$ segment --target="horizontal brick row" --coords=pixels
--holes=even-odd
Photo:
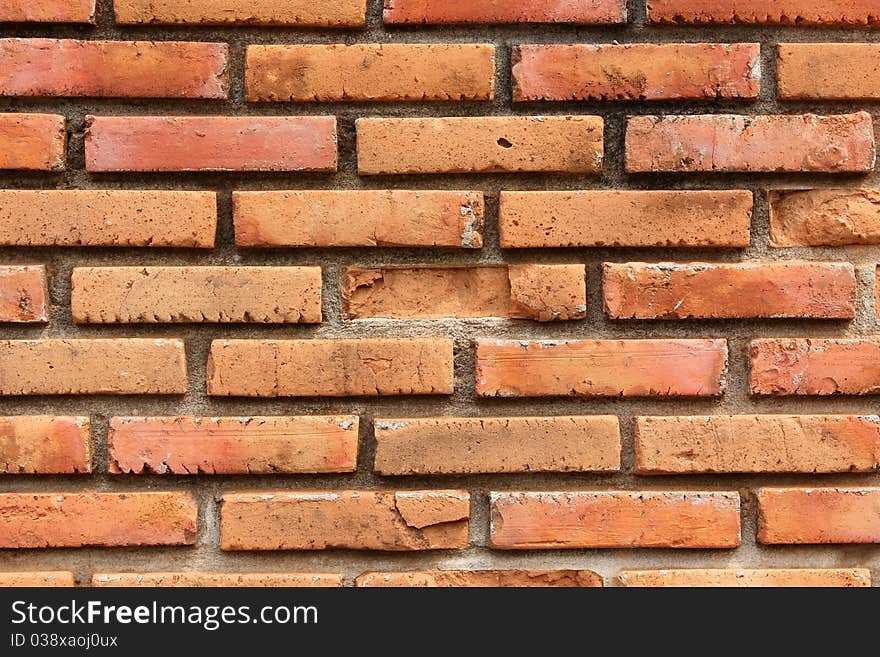
[[[51,114],[21,113],[0,113],[0,169],[54,172],[64,170],[66,157],[66,122],[64,116]]]
[[[41,265],[25,265],[23,266],[0,266],[0,322],[23,323],[44,322],[48,321],[48,293],[45,267]]]
[[[869,569],[855,568],[794,568],[744,569],[689,569],[633,570],[623,571],[618,575],[621,586],[634,587],[812,587],[871,587],[871,577]]]
[[[364,26],[366,15],[366,0],[335,0],[331,3],[315,3],[308,0],[202,0],[196,3],[188,0],[114,0],[114,14],[117,22],[126,25],[146,24],[151,25],[164,25],[184,23],[207,25],[244,24],[265,26],[278,25],[342,28]]]
[[[96,0],[5,0],[0,9],[0,22],[39,22],[62,23],[93,23],[95,16]]]
[[[648,0],[648,20],[652,23],[697,24],[731,24],[735,23],[750,24],[831,26],[880,26],[880,15],[873,0]]]
[[[154,573],[95,573],[90,581],[93,587],[258,587],[342,587],[342,579],[340,575],[319,573],[243,573],[221,572],[158,572]]]

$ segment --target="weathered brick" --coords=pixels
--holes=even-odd
[[[17,415],[0,417],[0,474],[52,474],[87,473],[92,472],[90,422],[88,417],[40,416]]]
[[[762,488],[757,491],[758,507],[758,542],[764,544],[841,544],[880,543],[880,488]]]
[[[272,397],[361,396],[448,394],[453,393],[453,345],[450,339],[431,338],[419,339],[389,339],[374,338],[347,340],[214,340],[208,362],[208,394],[215,396]]]
[[[495,0],[445,0],[441,2],[430,0],[384,0],[384,22],[392,24],[404,23],[427,24],[535,23],[614,24],[625,23],[627,19],[626,0],[591,0],[587,2],[576,0],[506,0],[502,2]]]
[[[95,16],[95,0],[4,0],[0,10],[0,22],[38,22],[61,23],[93,23]]]
[[[648,0],[648,20],[655,23],[728,23],[823,26],[839,26],[880,25],[880,14],[874,0]]]
[[[78,323],[157,323],[182,322],[320,323],[322,319],[321,300],[322,275],[320,267],[221,267],[75,267],[72,276],[71,303],[73,319]]]
[[[489,44],[358,44],[254,45],[247,48],[246,79],[247,98],[252,102],[431,101],[487,100],[494,98],[495,80],[494,46]]]
[[[632,44],[522,45],[513,48],[513,101],[632,100],[757,98],[760,87],[760,45],[755,43],[722,44],[704,43],[690,44]]]
[[[880,57],[880,44],[830,43],[814,44],[793,43],[778,45],[778,97],[785,99],[839,99],[872,100],[880,99],[880,68],[876,65]]]
[[[254,587],[342,587],[341,576],[333,574],[303,573],[239,573],[217,572],[157,572],[153,573],[95,573],[91,582],[94,587]]]
[[[504,191],[500,192],[499,227],[502,248],[591,247],[613,246],[642,247],[749,247],[753,197],[750,191],[684,191],[584,190],[580,191]]]
[[[346,319],[376,318],[421,319],[488,317],[530,319],[540,321],[573,320],[586,318],[586,271],[584,265],[560,265],[516,264],[507,266],[387,268],[377,269],[346,268],[342,283],[343,313]]]
[[[47,571],[45,572],[6,572],[0,573],[0,587],[71,587],[75,586],[75,582],[73,573],[68,571]]]
[[[232,192],[236,246],[244,248],[284,247],[365,247],[388,246],[478,248],[483,246],[484,199],[482,192],[457,191],[361,190],[310,190],[292,191]]]
[[[880,341],[873,339],[833,339],[780,338],[776,339],[757,339],[752,341],[750,353],[750,383],[752,395],[831,395],[840,394],[851,395],[874,394],[880,392]]]
[[[0,96],[75,97],[80,96],[130,98],[195,98],[222,99],[228,96],[228,78],[227,71],[228,45],[219,43],[125,41],[87,41],[68,39],[13,39],[0,39]]]
[[[0,322],[27,323],[48,321],[48,298],[46,272],[44,265],[12,265],[8,266],[0,266]]]
[[[65,168],[66,146],[65,118],[60,115],[23,113],[0,113],[0,169],[44,171],[60,171]]]
[[[568,492],[491,492],[491,546],[496,549],[625,548],[736,548],[740,543],[740,500],[737,492],[641,492],[576,491]]]
[[[641,474],[755,473],[774,472],[789,473],[873,472],[880,468],[880,420],[879,416],[829,415],[723,415],[716,416],[637,417],[635,431],[635,473]]]
[[[86,170],[94,172],[131,171],[309,171],[332,172],[337,168],[336,118],[331,116],[281,116],[277,117],[239,116],[131,116],[101,117],[87,116],[85,138]]]
[[[347,27],[361,27],[365,24],[366,0],[335,0],[331,2],[316,3],[310,0],[200,0],[196,2],[189,0],[114,0],[114,11],[116,22],[122,24],[164,24],[187,23],[208,25],[239,24],[342,28]]]
[[[117,417],[111,418],[108,439],[110,473],[159,474],[247,474],[355,472],[357,464],[359,418],[355,416],[302,416],[302,417]]]
[[[774,568],[770,569],[685,569],[639,570],[622,571],[619,576],[621,585],[631,587],[823,587],[867,587],[871,585],[870,570],[861,568]]]
[[[546,116],[526,117],[516,116],[421,118],[365,118],[356,120],[358,169],[360,175],[395,174],[519,172],[550,172],[596,174],[601,172],[604,155],[603,140],[603,121],[600,116]]]
[[[880,244],[880,191],[873,189],[814,189],[809,190],[774,191],[770,193],[770,245],[776,247],[803,246],[838,246],[854,244]]]
[[[512,587],[520,588],[529,587],[602,587],[604,583],[602,577],[593,571],[585,570],[436,570],[430,571],[376,572],[365,573],[356,578],[356,587],[397,587],[414,588],[453,587],[457,588]]]
[[[603,280],[605,312],[612,319],[758,318],[802,318],[847,319],[855,317],[856,281],[853,267],[850,263],[830,262],[787,261],[783,262],[706,263],[605,263]]]
[[[74,339],[0,340],[0,395],[125,394],[184,394],[187,389],[186,361],[183,342],[179,340],[134,338],[130,339]]]
[[[875,142],[872,116],[864,111],[852,114],[824,116],[810,114],[749,116],[731,115],[644,116],[629,118],[626,139],[626,167],[628,172],[814,172],[839,173],[872,171],[875,158]]]
[[[679,396],[710,397],[722,395],[727,362],[727,341],[722,339],[652,339],[648,340],[566,340],[558,341],[476,340],[476,393],[481,396],[512,397],[536,397],[559,396],[586,397],[602,396],[617,397],[650,397]]]
[[[469,493],[462,491],[320,491],[316,492],[292,492],[227,494],[223,496],[221,515],[221,546],[223,550],[318,550],[339,548],[369,550],[402,551],[444,549],[462,549],[467,547],[470,506]]]
[[[454,417],[387,419],[376,419],[374,423],[376,440],[375,471],[381,475],[564,472],[619,471],[621,449],[619,425],[617,416],[581,416],[577,417]]]
[[[197,508],[194,498],[189,493],[167,492],[128,492],[120,493],[0,493],[0,548],[35,548],[101,546],[177,545],[191,545],[195,543],[197,528]]]

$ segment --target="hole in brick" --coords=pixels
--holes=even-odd
[[[511,142],[504,138],[499,138],[497,141],[498,145],[504,148],[510,148],[514,145]]]

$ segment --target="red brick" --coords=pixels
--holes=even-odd
[[[247,48],[246,83],[248,101],[255,102],[430,101],[490,100],[494,97],[495,79],[494,46],[489,44],[359,44],[255,45]]]
[[[708,263],[604,263],[604,283],[605,314],[614,319],[758,318],[804,318],[847,319],[855,317],[856,285],[854,269],[850,263],[789,261],[782,262]]]
[[[95,16],[95,0],[5,0],[0,8],[0,22],[41,22],[64,23],[93,23]]]
[[[238,24],[341,28],[346,27],[361,27],[365,25],[366,0],[336,0],[318,3],[308,0],[199,0],[195,3],[191,0],[114,0],[115,21],[120,24],[170,24],[181,23],[211,25]]]
[[[0,573],[0,587],[71,587],[75,586],[75,582],[73,573],[68,571],[47,571],[45,572],[8,572]]]
[[[66,146],[65,117],[59,115],[19,113],[0,113],[0,169],[44,171],[60,171],[65,168]]]
[[[316,492],[292,492],[227,494],[223,496],[221,515],[221,546],[223,550],[301,550],[346,549],[400,551],[445,549],[462,549],[467,547],[470,506],[469,493],[462,491],[320,491]]]
[[[32,39],[0,39],[0,96],[74,97],[78,96],[140,98],[195,98],[222,99],[228,96],[227,45],[218,43],[122,41],[90,41],[36,38]]]
[[[393,174],[524,172],[546,172],[596,174],[601,173],[604,154],[603,141],[603,121],[600,116],[515,116],[420,118],[366,118],[357,120],[358,171],[362,175]]]
[[[757,339],[752,341],[750,355],[750,378],[752,395],[828,395],[841,394],[850,395],[873,394],[880,392],[880,341],[873,339],[831,339],[780,338],[776,339]]]
[[[493,549],[518,550],[574,548],[736,548],[740,543],[740,499],[736,492],[661,492],[576,491],[572,492],[491,492],[491,545]]]
[[[880,25],[880,14],[874,0],[648,0],[648,20],[655,23],[728,23],[824,26]]]
[[[640,570],[622,571],[619,576],[621,585],[631,587],[809,587],[869,587],[871,583],[870,570],[860,568],[797,568],[793,569],[774,568],[770,569],[716,569]]]
[[[0,472],[7,474],[51,474],[88,473],[92,471],[91,454],[90,422],[88,417],[40,416],[17,415],[0,418]]]
[[[45,266],[41,265],[27,265],[21,266],[12,265],[8,266],[0,266],[0,322],[27,323],[48,321],[48,295]]]
[[[0,493],[0,548],[45,548],[99,546],[190,545],[195,544],[197,528],[197,508],[194,498],[188,493],[164,492],[128,492],[120,493]]]
[[[291,191],[232,192],[236,246],[244,248],[284,247],[364,247],[391,246],[481,248],[484,211],[483,192],[455,191],[364,190],[319,190]]]
[[[355,416],[302,416],[302,417],[117,417],[111,418],[108,440],[111,473],[156,474],[247,474],[355,472],[357,463],[359,419]]]
[[[580,191],[501,191],[500,196],[499,225],[502,248],[591,247],[609,246],[648,247],[749,247],[753,199],[750,191],[674,191],[584,190]]]
[[[876,65],[880,57],[880,44],[831,43],[813,44],[792,43],[778,45],[778,97],[785,99],[839,99],[872,100],[880,99],[880,68]]]
[[[851,544],[880,543],[880,488],[762,488],[757,491],[758,507],[758,542],[764,544]]]
[[[238,573],[216,572],[156,572],[154,573],[95,573],[91,582],[93,587],[200,587],[330,587],[342,587],[342,577],[334,574],[300,573]]]
[[[853,114],[828,116],[798,115],[741,116],[737,115],[643,116],[629,118],[626,139],[626,167],[628,172],[813,172],[839,173],[871,171],[874,165],[875,145],[873,121],[869,113],[860,112]]]
[[[337,162],[336,119],[331,116],[290,116],[272,117],[220,116],[132,116],[100,117],[88,116],[85,136],[86,170],[96,172],[129,171],[312,171],[331,172],[336,170]]]
[[[134,338],[130,339],[74,339],[0,340],[0,395],[134,394],[184,394],[187,388],[186,362],[183,342],[179,340]]]
[[[500,2],[496,0],[446,0],[439,2],[432,0],[385,0],[384,23],[447,24],[529,23],[616,24],[627,22],[626,0],[591,0],[587,2],[579,0],[507,0]]]
[[[641,475],[662,474],[736,473],[798,473],[873,472],[880,468],[880,420],[879,416],[802,415],[723,415],[712,416],[637,417],[635,432],[636,473]]]
[[[388,268],[376,269],[346,268],[342,283],[343,314],[346,319],[376,318],[419,319],[486,317],[531,319],[539,321],[573,320],[586,318],[586,273],[584,265],[549,265],[526,264],[505,266]]]
[[[550,340],[528,341],[504,340],[476,340],[476,393],[485,397],[543,397],[554,396],[587,397],[654,397],[677,396],[712,397],[721,395],[724,389],[727,360],[727,341],[722,339],[680,339],[652,340]]]
[[[212,344],[208,365],[207,394],[215,396],[270,397],[316,397],[453,394],[453,340],[436,338],[412,339],[388,339],[372,338],[348,340],[215,340]]]
[[[586,570],[436,570],[432,571],[375,572],[365,573],[356,578],[356,587],[389,587],[422,588],[447,587],[462,588],[468,587],[479,588],[513,587],[517,588],[534,587],[602,587],[604,583],[602,577],[594,572]]]
[[[381,475],[505,473],[616,471],[620,469],[621,446],[618,419],[614,416],[583,416],[579,417],[453,417],[386,419],[376,419],[374,423],[376,440],[375,471]]]
[[[757,98],[760,87],[760,46],[756,43],[726,44],[699,43],[695,44],[628,44],[526,45],[513,47],[513,101],[629,100]]]
[[[854,244],[880,244],[880,191],[873,189],[828,189],[779,191],[770,193],[770,245],[776,247],[803,246],[838,246]]]

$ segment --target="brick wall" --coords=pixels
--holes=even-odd
[[[319,585],[866,585],[880,566],[880,420],[880,334],[874,290],[880,256],[880,177],[875,172],[875,137],[880,107],[880,11],[873,0],[444,0],[338,0],[322,3],[288,0],[4,0],[0,19],[0,584]]]

